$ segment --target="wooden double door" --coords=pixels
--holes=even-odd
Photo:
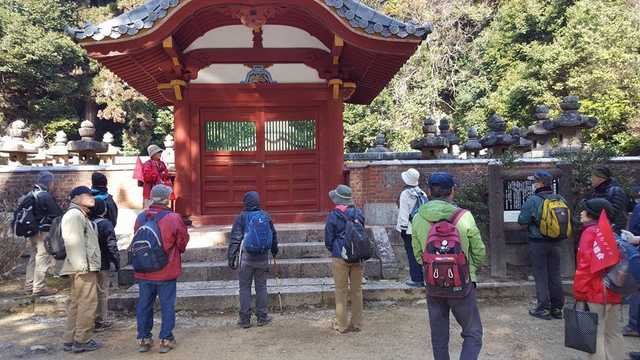
[[[320,211],[320,182],[318,112],[313,109],[253,108],[233,108],[235,109],[205,110],[200,111],[201,141],[201,179],[202,215],[226,215],[235,214],[244,207],[242,201],[245,193],[249,191],[259,191],[262,207],[272,213],[315,212]]]

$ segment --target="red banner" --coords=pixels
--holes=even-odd
[[[618,263],[620,256],[615,237],[611,224],[605,211],[603,210],[600,215],[598,223],[596,238],[593,244],[593,254],[590,267],[591,273],[595,273],[612,266]]]
[[[135,179],[142,182],[144,181],[143,168],[143,164],[139,156],[136,161],[136,163],[133,174],[133,179]]]

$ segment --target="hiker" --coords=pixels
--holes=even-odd
[[[329,214],[325,226],[325,246],[331,252],[335,289],[336,319],[333,325],[334,330],[342,334],[350,331],[357,332],[361,330],[363,305],[362,284],[363,266],[361,262],[347,262],[343,257],[343,251],[347,240],[345,237],[347,221],[358,221],[363,227],[365,222],[364,216],[361,210],[355,207],[352,198],[352,189],[345,185],[339,185],[336,189],[329,192],[329,197],[336,206]],[[351,319],[349,323],[348,319],[347,299],[351,299]]]
[[[107,217],[108,213],[107,203],[99,197],[95,197],[95,206],[91,210],[90,215],[91,219],[95,225],[98,235],[98,239],[101,256],[101,267],[97,277],[97,297],[98,297],[94,331],[99,332],[106,330],[112,327],[112,323],[108,319],[108,314],[107,301],[111,281],[111,264],[116,272],[120,267],[120,259],[117,244],[117,240],[113,224]]]
[[[73,189],[69,195],[70,204],[68,209],[62,218],[60,226],[66,252],[66,257],[60,273],[64,276],[69,276],[71,285],[69,300],[67,306],[67,316],[63,347],[64,351],[72,351],[76,353],[98,350],[99,345],[91,336],[94,328],[97,305],[97,285],[98,273],[101,268],[101,255],[97,232],[94,225],[89,219],[90,209],[96,204],[90,189],[85,186],[80,186]]]
[[[640,328],[640,291],[627,297],[625,302],[629,304],[629,320],[627,324],[622,330],[623,336],[630,337],[640,337],[639,326]],[[629,221],[628,231],[634,236],[640,236],[640,187],[636,186],[633,189],[632,196],[634,200],[635,206]]]
[[[615,360],[624,359],[624,341],[618,326],[619,315],[621,311],[621,295],[612,291],[607,291],[603,282],[603,276],[608,269],[604,269],[594,273],[591,269],[596,258],[594,243],[598,234],[598,220],[603,209],[607,216],[616,211],[610,202],[602,198],[596,198],[585,201],[580,216],[583,227],[576,260],[576,272],[574,282],[574,295],[576,302],[586,302],[590,311],[598,314],[598,321],[596,353],[590,356],[590,359],[607,360]]]
[[[257,326],[264,326],[270,324],[272,320],[268,313],[267,275],[269,271],[269,251],[275,259],[278,253],[277,233],[269,214],[260,208],[259,193],[252,191],[245,194],[243,200],[245,208],[235,220],[231,231],[228,252],[229,267],[234,270],[239,268],[239,292],[240,306],[238,326],[246,329],[251,327],[252,307],[251,286],[255,282],[256,303],[255,312],[257,320]]]
[[[422,206],[412,222],[412,236],[415,259],[425,267],[425,282],[427,286],[427,303],[431,333],[432,348],[435,360],[449,360],[449,315],[451,311],[462,329],[463,344],[460,359],[469,360],[478,358],[482,345],[483,329],[478,308],[476,294],[476,270],[484,262],[486,254],[485,247],[473,216],[469,211],[459,208],[454,204],[455,186],[453,177],[445,172],[436,172],[430,175],[428,183],[428,194],[430,201]],[[460,286],[451,287],[445,276],[440,276],[435,270],[439,268],[448,268],[446,273],[457,274],[449,279]],[[438,263],[444,257],[439,254],[453,254],[456,263]]]
[[[630,203],[628,196],[619,184],[613,177],[609,168],[605,166],[596,166],[592,171],[591,184],[592,182],[593,192],[590,198],[602,198],[608,200],[612,207],[612,211],[610,214],[610,219],[612,223],[614,231],[618,234],[627,227],[628,215],[627,211]]]
[[[400,234],[403,241],[409,265],[410,279],[406,281],[406,284],[412,287],[424,287],[423,269],[415,260],[411,236],[412,232],[411,227],[411,222],[421,205],[427,202],[427,197],[423,190],[419,187],[419,181],[420,173],[415,169],[411,168],[401,174],[401,178],[405,184],[405,186],[399,197],[399,211],[397,221],[396,229]]]
[[[106,214],[104,218],[109,220],[115,229],[117,224],[118,212],[118,207],[111,194],[109,194],[107,186],[108,184],[107,177],[103,174],[99,172],[94,172],[91,179],[92,183],[92,193],[96,199],[102,200],[105,202],[106,210]]]
[[[553,319],[562,319],[562,311],[564,304],[564,297],[561,279],[561,259],[562,241],[567,239],[571,228],[571,219],[568,204],[562,196],[555,194],[552,188],[553,184],[553,177],[548,171],[536,171],[534,175],[528,178],[533,184],[534,194],[528,198],[522,206],[518,220],[519,225],[527,225],[528,231],[528,241],[529,255],[533,270],[536,287],[537,306],[529,310],[529,314],[534,317],[547,320]],[[547,209],[553,211],[552,215]],[[557,233],[551,234],[556,229]]]
[[[152,144],[147,149],[150,159],[143,164],[143,189],[144,207],[146,208],[152,203],[151,198],[151,191],[154,186],[160,184],[166,185],[172,188],[172,185],[167,166],[160,158],[163,151],[159,146]]]
[[[148,352],[152,347],[153,310],[155,299],[159,298],[162,322],[159,337],[161,341],[159,352],[166,353],[176,347],[176,341],[172,332],[175,326],[176,280],[181,274],[182,270],[181,254],[185,252],[189,237],[186,226],[179,214],[172,212],[169,206],[172,190],[169,186],[158,184],[153,187],[150,192],[151,205],[137,217],[134,229],[135,234],[132,243],[132,247],[136,242],[139,234],[145,233],[147,237],[140,238],[141,242],[153,242],[156,236],[161,239],[162,248],[167,260],[166,265],[156,271],[142,272],[136,268],[137,260],[133,258],[134,273],[139,289],[139,297],[136,308],[138,352]],[[141,229],[148,230],[154,226],[161,234],[145,232]]]
[[[28,238],[28,245],[30,249],[30,255],[26,270],[25,293],[36,296],[47,296],[57,294],[57,289],[46,287],[46,277],[47,271],[55,265],[55,261],[47,252],[45,248],[44,240],[48,233],[53,219],[64,214],[51,194],[54,188],[54,175],[46,170],[39,173],[36,183],[30,192],[19,200],[19,204],[23,202],[26,196],[34,196],[35,204],[33,214],[35,222],[38,226],[36,234]]]

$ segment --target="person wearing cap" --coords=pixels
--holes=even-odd
[[[589,359],[608,360],[615,360],[624,359],[624,341],[618,325],[622,299],[620,294],[606,290],[602,279],[608,269],[604,269],[594,273],[591,269],[595,257],[594,250],[594,243],[599,234],[598,221],[604,209],[606,217],[615,211],[611,203],[602,197],[584,201],[580,217],[583,228],[580,238],[576,260],[576,270],[573,287],[575,302],[587,302],[590,311],[598,314],[596,353],[591,355]]]
[[[346,216],[355,219],[364,225],[365,221],[362,211],[354,206],[351,188],[345,185],[339,185],[336,189],[329,192],[329,197],[336,206],[328,215],[325,226],[325,246],[331,252],[335,289],[336,319],[333,325],[334,330],[341,334],[351,331],[356,332],[360,331],[362,324],[363,299],[362,290],[362,277],[363,273],[362,264],[346,262],[342,257],[342,250],[344,243],[344,234],[346,226]],[[347,300],[351,299],[351,320],[348,319]]]
[[[98,235],[101,257],[101,268],[98,274],[98,287],[97,292],[98,300],[94,331],[99,332],[109,329],[112,325],[108,318],[107,297],[108,299],[111,276],[111,269],[118,271],[120,267],[120,259],[117,244],[117,240],[113,224],[108,218],[108,209],[105,200],[99,197],[95,197],[95,204],[90,213],[90,217],[95,225]]]
[[[97,308],[97,291],[98,273],[101,268],[101,255],[97,232],[94,224],[89,220],[90,210],[96,204],[90,188],[84,186],[80,186],[73,189],[69,196],[70,204],[61,221],[61,232],[66,251],[66,256],[60,274],[69,277],[71,286],[67,310],[67,317],[63,341],[63,351],[83,352],[96,350],[100,347],[92,338]]]
[[[172,185],[167,166],[161,159],[161,155],[163,151],[159,146],[153,144],[147,147],[147,151],[150,158],[143,165],[143,188],[144,208],[148,207],[151,203],[151,189],[156,185],[161,184],[166,185],[171,187]]]
[[[189,239],[187,228],[179,214],[172,212],[169,207],[172,188],[166,185],[158,184],[151,189],[150,194],[151,205],[137,217],[134,228],[134,233],[150,219],[159,214],[164,213],[158,224],[161,235],[162,246],[168,258],[168,263],[164,268],[156,272],[144,273],[135,272],[134,276],[138,283],[139,297],[136,309],[138,352],[148,352],[153,345],[152,337],[153,319],[153,309],[156,298],[159,298],[160,303],[162,323],[159,335],[160,341],[159,353],[167,353],[177,345],[173,332],[175,325],[176,281],[182,272],[182,264],[181,255],[185,252]]]
[[[118,207],[113,198],[111,194],[109,194],[107,184],[108,186],[108,181],[106,176],[99,172],[94,172],[91,177],[92,185],[91,189],[93,194],[96,199],[104,200],[106,208],[106,213],[104,217],[110,221],[115,229],[117,224],[118,212]]]
[[[46,272],[55,265],[55,260],[46,252],[44,241],[50,229],[53,219],[62,215],[62,211],[51,193],[54,189],[54,176],[51,172],[43,171],[38,174],[38,177],[31,191],[26,196],[35,196],[35,203],[34,218],[39,224],[38,228],[39,232],[28,239],[28,243],[30,254],[26,269],[25,290],[27,294],[38,296],[47,296],[57,294],[57,289],[46,287]],[[23,202],[24,196],[18,202],[19,203]]]
[[[593,189],[593,192],[590,198],[602,198],[608,200],[612,207],[612,212],[610,218],[615,232],[619,234],[621,230],[626,229],[628,220],[629,203],[629,198],[623,189],[613,177],[612,173],[608,167],[604,166],[596,166],[592,171],[591,181]]]
[[[562,311],[564,304],[564,295],[561,280],[561,259],[562,239],[550,239],[541,234],[540,223],[545,200],[559,200],[567,204],[566,200],[560,195],[553,193],[553,175],[546,171],[536,171],[534,175],[528,178],[532,183],[534,194],[528,198],[522,206],[518,220],[519,225],[526,225],[528,230],[528,247],[530,260],[532,265],[536,289],[537,306],[529,310],[529,314],[534,317],[547,320],[554,319],[562,319]]]
[[[414,287],[424,287],[424,282],[423,269],[415,260],[412,244],[411,233],[411,221],[413,218],[413,210],[419,200],[425,201],[427,197],[425,193],[419,186],[420,173],[415,169],[411,168],[406,171],[401,173],[401,177],[405,185],[399,197],[398,205],[399,209],[397,220],[396,230],[400,233],[403,240],[409,266],[410,279],[405,284]]]
[[[482,345],[483,329],[477,303],[475,284],[477,280],[476,270],[484,263],[486,256],[486,250],[474,218],[470,212],[466,211],[459,219],[456,225],[463,250],[469,265],[470,278],[474,285],[467,297],[454,299],[430,297],[427,293],[427,302],[434,360],[449,360],[449,327],[450,313],[452,312],[462,329],[463,342],[460,358],[465,360],[478,358]],[[428,183],[428,193],[430,201],[421,207],[412,222],[412,236],[414,255],[417,262],[421,264],[427,238],[432,224],[451,218],[458,208],[453,202],[455,193],[455,183],[453,177],[445,172],[436,172],[430,175]]]

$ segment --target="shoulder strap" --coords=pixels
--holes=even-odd
[[[465,213],[467,212],[467,210],[462,208],[456,208],[456,209],[452,214],[449,219],[449,223],[450,221],[455,227],[457,224]]]
[[[166,210],[158,213],[154,216],[153,220],[157,223],[161,220],[167,215],[171,212]]]

